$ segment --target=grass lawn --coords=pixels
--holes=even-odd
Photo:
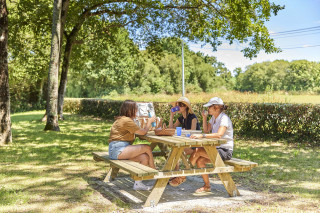
[[[40,120],[44,112],[37,111],[33,112],[12,114],[13,144],[0,147],[0,212],[104,212],[129,210],[130,206],[110,197],[103,195],[93,188],[90,181],[98,178],[102,178],[106,170],[106,164],[93,162],[91,151],[107,150],[107,141],[112,121],[103,120],[95,118],[75,115],[66,115],[66,120],[59,123],[62,132],[43,132],[44,124]],[[248,201],[247,205],[234,208],[230,207],[229,211],[254,211],[258,210],[270,212],[279,211],[318,211],[320,206],[320,161],[319,148],[303,148],[291,147],[282,143],[275,143],[259,141],[246,141],[242,139],[236,140],[234,157],[250,160],[259,163],[259,167],[254,169],[250,172],[232,174],[236,183],[252,190],[260,192],[266,196],[266,200],[256,200]]]

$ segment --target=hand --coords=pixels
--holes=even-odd
[[[156,121],[156,116],[154,116],[149,118],[148,119],[148,124],[152,125],[150,124]]]
[[[189,137],[195,139],[204,137],[201,135],[203,134],[193,134]]]
[[[202,111],[202,116],[203,118],[207,118],[208,112],[205,110]]]
[[[178,111],[172,112],[170,109],[171,115],[172,118]]]

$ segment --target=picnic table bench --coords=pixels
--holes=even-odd
[[[106,182],[112,181],[117,175],[120,169],[130,174],[130,177],[135,180],[144,180],[155,179],[157,180],[144,206],[157,205],[168,182],[169,178],[173,177],[197,175],[208,174],[218,174],[230,197],[240,195],[230,175],[233,172],[244,172],[249,171],[253,168],[258,166],[257,163],[235,158],[225,161],[222,160],[216,149],[220,144],[226,143],[226,140],[220,139],[194,139],[178,136],[156,136],[149,132],[146,136],[138,136],[152,143],[150,147],[154,148],[158,144],[161,150],[158,154],[162,155],[167,157],[165,164],[162,169],[159,170],[148,167],[136,162],[128,160],[113,160],[109,159],[108,152],[93,152],[93,158],[97,161],[104,161],[110,163],[110,168],[104,180]],[[192,168],[192,167],[183,151],[187,147],[204,147],[210,158],[211,162],[206,168]],[[185,169],[174,170],[180,158],[185,166]],[[163,149],[167,148],[163,144],[167,145],[171,149],[169,154]]]
[[[158,170],[154,169],[133,161],[129,160],[110,160],[108,152],[93,152],[93,157],[95,161],[104,161],[110,164],[110,168],[104,180],[106,183],[115,179],[120,169],[130,174],[131,178],[135,180],[157,179],[170,177],[185,176],[195,175],[197,173],[202,174],[209,173],[207,174],[216,173],[222,173],[227,171],[230,172],[240,172],[249,171],[253,168],[258,166],[258,164],[253,162],[248,161],[235,158],[229,159],[231,160],[224,161],[224,163],[231,166],[226,166],[226,169],[217,168],[215,172],[213,168],[195,169],[184,173],[180,171],[162,172]]]

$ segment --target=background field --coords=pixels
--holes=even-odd
[[[301,104],[303,103],[320,104],[320,95],[310,94],[291,94],[283,92],[277,92],[261,94],[257,93],[232,91],[219,91],[212,93],[189,93],[185,95],[187,96],[192,103],[203,103],[207,102],[211,98],[217,96],[223,99],[225,103],[231,102],[260,103],[296,103]],[[131,99],[137,101],[147,101],[168,102],[175,101],[182,95],[180,94],[169,95],[163,94],[145,94],[140,96],[134,95],[124,95],[108,96],[104,96],[101,98],[117,100],[122,100]]]

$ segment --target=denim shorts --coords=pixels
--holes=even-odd
[[[118,159],[118,155],[128,146],[130,145],[130,143],[126,141],[113,141],[109,143],[109,158],[113,160],[117,160]]]
[[[230,149],[222,148],[218,147],[217,150],[220,155],[223,161],[224,160],[230,160],[232,157],[233,151],[229,150]]]

